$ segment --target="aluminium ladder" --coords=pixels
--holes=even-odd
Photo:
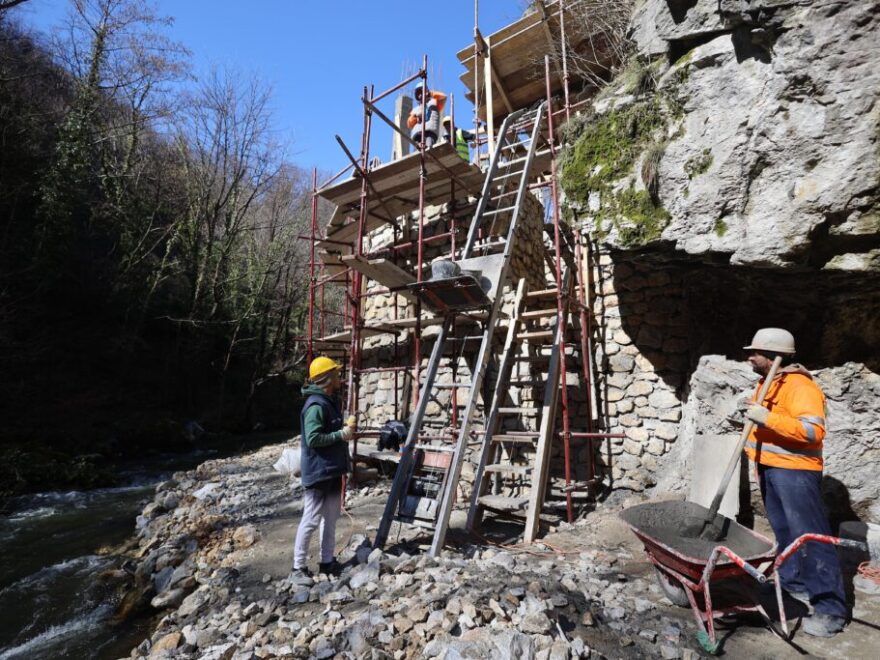
[[[388,499],[375,538],[374,547],[384,547],[393,521],[416,523],[433,528],[434,533],[429,555],[436,556],[441,550],[445,540],[460,475],[493,345],[495,333],[500,319],[503,295],[515,242],[517,225],[528,189],[530,174],[545,117],[546,103],[542,103],[536,110],[511,113],[504,121],[500,131],[501,137],[487,172],[462,255],[462,260],[475,258],[501,248],[500,265],[493,300],[487,297],[474,277],[466,275],[453,278],[449,291],[458,299],[454,308],[443,309],[444,315],[421,386],[419,398]],[[457,313],[468,308],[488,308],[488,318],[484,326],[470,382],[434,384],[447,341],[456,339],[449,336]],[[435,437],[423,435],[422,429],[428,404],[441,387],[470,390],[454,446],[429,444]],[[412,284],[412,289],[430,305],[442,308],[441,281]],[[489,227],[491,236],[493,228],[507,221],[505,240],[482,242],[482,230]]]

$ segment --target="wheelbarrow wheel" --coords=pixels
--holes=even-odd
[[[690,607],[690,603],[684,588],[661,570],[655,566],[655,572],[657,581],[665,597],[673,604],[680,607]]]

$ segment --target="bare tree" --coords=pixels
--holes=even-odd
[[[562,54],[564,50],[570,79],[577,82],[573,87],[598,88],[604,86],[612,76],[614,69],[627,60],[632,49],[627,35],[629,19],[636,4],[635,0],[570,0],[564,3],[565,13],[565,35],[556,34],[556,46],[550,55],[556,69],[562,68]],[[558,6],[550,5],[548,11],[557,10]]]
[[[29,0],[2,0],[0,3],[0,11],[4,11],[10,9],[23,3]]]
[[[144,278],[135,274],[136,267],[159,245],[167,229],[156,222],[163,196],[149,193],[156,181],[144,182],[143,177],[153,164],[142,143],[147,136],[154,136],[159,122],[171,115],[171,85],[185,76],[188,51],[163,35],[172,19],[157,15],[147,0],[72,0],[66,28],[56,36],[52,47],[58,60],[73,74],[74,98],[59,131],[55,161],[44,183],[43,216],[45,223],[41,244],[51,260],[67,259],[56,246],[71,244],[71,231],[81,236],[80,243],[93,243],[96,236],[111,247],[98,254],[72,255],[80,264],[77,270],[93,272],[92,279],[109,279],[109,289],[128,293],[131,285],[139,287]],[[94,276],[96,268],[105,271]]]
[[[214,72],[188,101],[176,124],[175,142],[179,155],[185,186],[186,210],[177,230],[185,272],[190,281],[190,316],[195,321],[209,321],[226,305],[227,277],[233,276],[231,259],[248,230],[247,219],[252,208],[278,173],[281,153],[272,137],[268,105],[269,90],[257,80]]]

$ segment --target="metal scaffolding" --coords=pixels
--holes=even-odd
[[[552,433],[563,445],[566,517],[571,522],[575,516],[573,493],[582,489],[593,495],[600,482],[596,468],[596,443],[619,435],[600,432],[595,428],[590,284],[591,247],[585,238],[565,226],[560,216],[557,169],[558,125],[571,115],[565,27],[566,6],[560,0],[546,4],[538,1],[539,16],[510,25],[501,37],[481,35],[478,22],[478,4],[475,0],[473,51],[459,51],[466,77],[473,82],[475,153],[472,163],[465,162],[455,153],[455,125],[447,142],[428,148],[424,129],[417,142],[379,107],[380,102],[418,81],[428,90],[428,58],[424,55],[420,70],[377,95],[372,86],[362,88],[363,124],[359,154],[355,155],[337,134],[336,139],[350,164],[320,185],[314,171],[310,235],[301,237],[310,241],[309,305],[306,341],[308,361],[318,354],[330,354],[346,363],[345,399],[348,411],[359,411],[361,376],[384,372],[393,377],[395,419],[401,419],[420,398],[423,330],[441,319],[424,319],[422,296],[412,294],[425,282],[426,250],[447,246],[452,259],[463,249],[458,233],[470,229],[460,221],[456,201],[467,195],[479,198],[485,174],[479,165],[491,159],[497,146],[494,131],[497,107],[506,117],[539,100],[546,104],[546,133],[540,134],[548,147],[535,155],[535,176],[528,189],[549,189],[552,211],[551,290],[558,319],[576,319],[580,332],[579,342],[566,338],[575,325],[570,320],[561,334],[559,415],[562,428]],[[509,94],[499,73],[504,62],[493,58],[493,47],[515,47],[517,41],[540,30],[546,39],[545,49],[557,48],[549,25],[558,26],[561,56],[551,72],[550,53],[543,52],[543,82],[534,98]],[[390,127],[404,142],[415,147],[415,153],[383,165],[371,164],[371,140],[374,116]],[[363,366],[363,339],[381,332],[394,334],[392,364],[368,367]],[[363,314],[368,297],[391,295],[393,320],[369,325]],[[425,235],[426,205],[448,202],[448,230]],[[587,410],[580,423],[571,408],[567,373],[579,373]],[[573,439],[585,441],[587,449],[586,479],[574,480],[572,446]],[[394,240],[379,248],[367,247],[365,240],[375,230],[390,225]],[[459,428],[457,390],[452,388],[452,424],[435,438],[454,439]],[[327,285],[344,286],[344,303],[341,310],[327,308]],[[337,204],[327,228],[319,227],[319,196]],[[566,364],[567,345],[580,352],[580,369]],[[401,298],[415,306],[412,318],[398,318]],[[403,356],[399,332],[410,331],[411,356]],[[378,428],[359,428],[356,438],[378,437]],[[563,273],[567,261],[571,267],[571,286],[564,286]],[[426,117],[427,94],[421,96],[421,117]],[[457,382],[458,359],[452,360],[453,382]],[[363,458],[354,439],[353,452],[355,461]],[[383,285],[368,290],[368,279]],[[454,323],[448,341],[457,341]],[[484,239],[482,228],[475,229],[478,240]],[[409,260],[413,273],[400,267]],[[454,121],[454,97],[450,97],[451,115]],[[478,315],[465,316],[465,320],[479,319]],[[496,90],[503,103],[495,102]]]

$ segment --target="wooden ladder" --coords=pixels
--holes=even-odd
[[[563,309],[563,319],[559,319],[557,306],[547,307],[546,300],[557,296],[556,288],[528,293],[525,289],[525,282],[520,280],[499,367],[499,374],[489,413],[467,519],[467,527],[471,532],[478,529],[487,510],[505,513],[526,511],[524,538],[528,543],[536,537],[547,484],[550,454],[553,443],[560,385],[561,341],[568,324],[568,309]],[[522,381],[511,380],[512,365],[521,358],[523,344],[533,348],[550,347],[546,380]],[[505,405],[509,386],[519,384],[544,386],[544,395],[540,409],[531,407]],[[538,431],[499,431],[502,419],[528,415],[540,413]],[[543,318],[556,318],[556,328],[528,329],[527,324]],[[534,454],[529,462],[515,461],[522,454],[521,449],[534,449]],[[513,490],[527,490],[527,495],[503,495],[500,491],[505,486]],[[563,287],[570,287],[570,271],[566,269],[563,278]],[[529,309],[532,300],[539,301],[538,309]]]

